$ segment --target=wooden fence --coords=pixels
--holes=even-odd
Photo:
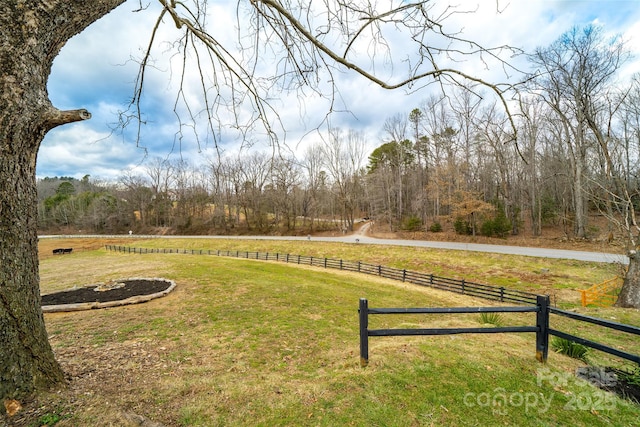
[[[549,335],[557,336],[636,363],[640,365],[640,355],[630,353],[587,339],[555,329],[550,327],[551,314],[557,315],[615,330],[625,332],[636,336],[640,336],[640,328],[633,326],[609,321],[551,307],[549,296],[537,296],[535,306],[500,307],[456,307],[434,308],[369,308],[367,299],[360,298],[359,311],[360,353],[360,364],[364,367],[368,365],[369,357],[369,346],[368,341],[370,336],[406,336],[429,335],[446,335],[468,333],[536,333],[536,360],[545,363],[548,357]],[[437,314],[482,313],[513,313],[536,312],[536,324],[531,326],[516,326],[481,328],[385,329],[369,329],[368,315],[393,314]]]
[[[599,284],[593,286],[585,290],[580,290],[581,296],[581,305],[584,307],[591,305],[602,307],[612,306],[616,302],[623,283],[623,278],[616,276],[616,277]]]
[[[453,292],[495,301],[534,305],[537,303],[537,294],[518,290],[461,280],[442,277],[431,274],[355,261],[308,256],[265,252],[231,251],[196,249],[161,249],[129,247],[125,246],[105,245],[106,250],[136,254],[151,254],[155,253],[172,254],[213,255],[260,260],[275,261],[357,272],[405,282],[422,286]]]

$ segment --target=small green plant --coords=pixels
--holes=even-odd
[[[552,349],[557,352],[568,356],[575,359],[586,361],[589,350],[586,346],[564,338],[554,337],[552,340],[551,345]]]
[[[502,316],[498,313],[492,312],[484,312],[480,313],[480,323],[483,324],[490,324],[495,326],[498,327],[503,325],[503,320]]]
[[[640,387],[640,366],[630,371],[621,371],[618,373],[618,377],[622,379],[628,384],[634,385],[635,386]]]
[[[412,216],[404,220],[402,226],[404,230],[409,231],[419,231],[422,227],[422,221],[419,217],[415,216]]]
[[[507,219],[503,212],[499,212],[494,219],[488,219],[482,223],[481,228],[481,234],[488,237],[493,237],[493,236],[502,238],[506,237],[511,230],[512,226],[511,222]]]
[[[54,413],[48,413],[39,417],[37,426],[53,426],[63,419],[63,418],[60,414]]]
[[[436,221],[429,227],[429,231],[432,232],[436,233],[438,232],[442,232],[443,229],[441,224],[440,223]]]
[[[454,229],[456,233],[456,234],[463,235],[470,235],[473,233],[473,229],[471,223],[463,218],[461,217],[457,217],[454,223]]]

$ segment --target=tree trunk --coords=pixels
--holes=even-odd
[[[615,305],[619,307],[633,308],[640,309],[640,255],[635,251],[631,251],[629,254],[629,266],[626,274],[624,278],[623,286]]]
[[[583,239],[587,237],[586,218],[586,210],[584,182],[584,157],[580,154],[577,155],[581,157],[575,158],[575,171],[573,187],[573,199],[574,221],[574,233],[576,238]],[[579,147],[576,151],[580,151]]]
[[[46,86],[53,61],[66,41],[125,0],[103,0],[92,2],[84,0],[52,0],[45,2],[6,0],[0,10],[0,344],[0,399],[20,399],[35,390],[62,382],[64,377],[50,346],[40,305],[37,235],[37,196],[35,172],[38,149],[46,133],[55,126],[91,117],[85,110],[61,111],[54,108],[49,101]]]

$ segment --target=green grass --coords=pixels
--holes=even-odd
[[[359,367],[358,326],[358,299],[366,297],[371,307],[483,306],[490,302],[364,275],[278,263],[209,256],[173,255],[124,255],[100,250],[44,260],[41,274],[43,291],[74,284],[78,266],[87,263],[83,277],[94,282],[127,277],[126,266],[132,264],[132,276],[163,277],[175,280],[179,287],[169,296],[140,305],[101,310],[45,315],[48,329],[56,334],[51,340],[64,369],[90,372],[79,376],[66,396],[68,417],[56,425],[85,426],[109,425],[119,412],[134,412],[171,426],[287,426],[291,425],[328,426],[487,425],[560,426],[637,425],[640,407],[607,396],[608,407],[601,406],[600,391],[577,383],[570,374],[581,362],[553,353],[545,367],[535,361],[535,337],[531,334],[465,335],[422,337],[371,337],[368,368]],[[406,254],[408,248],[388,249],[336,246],[320,245],[274,242],[275,247],[258,250],[360,260],[394,266],[420,264],[429,255],[425,253]],[[478,315],[371,316],[370,328],[475,326]],[[188,247],[202,241],[144,241],[149,247]],[[534,316],[503,314],[504,325],[533,324]],[[613,335],[602,337],[639,353],[637,342]],[[603,315],[623,316],[638,324],[638,312],[611,309]],[[590,399],[591,405],[573,408],[577,398]],[[486,275],[479,266],[476,276]]]
[[[578,290],[585,289],[619,274],[620,267],[614,264],[594,263],[572,260],[553,259],[474,252],[377,245],[360,245],[325,242],[303,241],[289,242],[285,241],[222,239],[149,239],[130,243],[134,247],[196,249],[231,251],[267,252],[359,261],[432,274],[440,276],[534,292],[540,291],[551,294],[561,307],[572,307],[580,305],[580,295]]]

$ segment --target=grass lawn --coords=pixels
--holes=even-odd
[[[51,344],[71,381],[67,388],[41,396],[42,415],[58,421],[56,426],[85,426],[134,425],[133,413],[170,426],[318,426],[477,426],[500,425],[537,426],[635,426],[640,418],[640,407],[576,380],[572,372],[584,363],[551,352],[546,366],[536,362],[534,334],[460,335],[433,337],[371,337],[368,368],[359,367],[358,298],[366,297],[371,307],[488,306],[490,302],[364,275],[277,263],[210,256],[117,254],[88,246],[69,255],[41,259],[42,293],[120,278],[139,277],[163,277],[177,281],[178,287],[169,296],[138,305],[82,312],[45,314]],[[585,263],[483,254],[458,256],[446,251],[327,243],[158,239],[123,243],[138,247],[196,248],[277,252],[358,260],[495,284],[535,290],[538,278],[544,289],[570,290],[611,277],[614,267]],[[372,316],[369,328],[482,326],[478,315]],[[588,313],[640,325],[638,310],[586,309]],[[627,351],[640,353],[640,345],[626,337],[594,335],[625,346]],[[504,325],[534,324],[533,313],[503,316]]]

